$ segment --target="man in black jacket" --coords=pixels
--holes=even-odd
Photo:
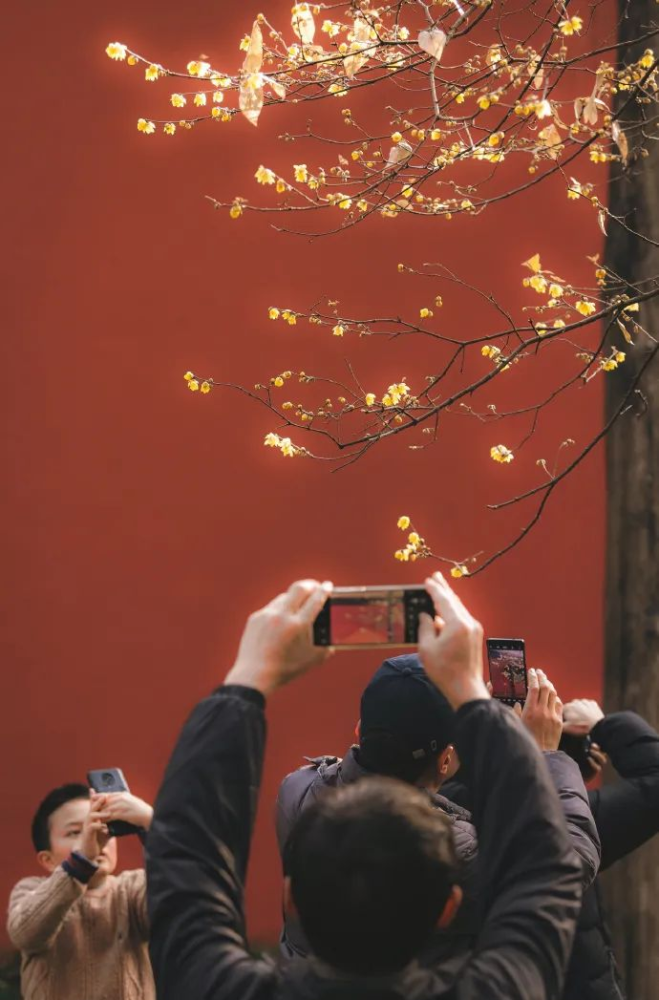
[[[198,706],[183,729],[158,796],[147,848],[147,862],[152,961],[160,1000],[362,1000],[429,1000],[442,996],[447,1000],[552,1000],[560,996],[581,896],[581,868],[568,837],[561,809],[540,753],[514,715],[492,701],[482,680],[482,630],[439,573],[425,581],[438,615],[434,621],[425,615],[420,624],[419,652],[426,672],[456,710],[455,741],[474,802],[474,821],[480,840],[481,894],[486,915],[472,958],[457,983],[445,991],[437,970],[421,968],[413,958],[438,921],[447,922],[460,894],[451,885],[449,824],[421,793],[399,782],[373,779],[327,797],[305,812],[293,837],[290,891],[315,952],[310,961],[290,962],[283,973],[250,956],[245,937],[242,897],[265,744],[264,698],[325,658],[312,644],[312,623],[327,598],[328,588],[307,580],[296,584],[248,620],[235,663],[222,687]],[[346,861],[339,879],[328,878],[321,859],[330,834],[334,852]],[[341,921],[320,933],[327,912],[340,911],[343,904],[347,931]],[[368,953],[355,954],[354,925],[362,926]],[[409,864],[400,868],[395,845],[404,847]],[[402,896],[415,903],[402,910],[391,903]],[[370,837],[360,838],[361,819],[366,819]],[[416,926],[418,941],[409,941],[408,925]],[[337,883],[348,892],[350,907],[337,889]],[[384,834],[370,821],[379,814]],[[400,941],[405,937],[409,954],[401,954]]]
[[[601,840],[602,852],[601,871],[632,852],[659,832],[659,734],[637,714],[627,711],[605,715],[596,701],[579,699],[564,705],[565,730],[569,735],[589,736],[597,748],[605,752],[622,780],[588,792],[590,803]],[[599,888],[596,882],[585,894],[573,951],[568,970],[564,995],[565,1000],[622,1000],[624,995],[602,909]]]
[[[319,757],[285,777],[280,787],[276,807],[276,829],[285,876],[288,872],[287,843],[299,815],[330,789],[343,787],[376,775],[394,776],[424,789],[432,803],[451,821],[460,870],[459,879],[464,896],[456,919],[434,937],[419,959],[428,964],[441,963],[457,971],[469,956],[482,921],[477,879],[478,851],[476,832],[469,812],[442,794],[442,784],[453,775],[454,749],[452,745],[454,716],[449,704],[426,675],[416,654],[385,659],[363,692],[360,706],[359,745],[351,747],[343,758]],[[595,824],[577,764],[563,753],[556,753],[563,729],[562,704],[544,671],[529,670],[529,692],[521,718],[542,752],[563,805],[569,833],[583,865],[583,888],[587,888],[594,880],[599,864]],[[305,956],[310,948],[295,913],[285,916],[280,945],[283,957]]]

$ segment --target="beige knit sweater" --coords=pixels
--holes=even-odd
[[[144,870],[122,872],[119,876],[107,876],[97,888],[89,888],[72,878],[60,867],[48,877],[23,878],[14,888],[9,903],[8,931],[11,940],[22,956],[21,979],[23,1000],[155,1000],[155,989],[147,951],[146,883]]]

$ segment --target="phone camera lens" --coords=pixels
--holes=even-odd
[[[104,772],[102,775],[102,782],[105,787],[113,785],[113,778],[112,774],[108,772]]]

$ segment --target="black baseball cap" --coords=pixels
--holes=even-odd
[[[429,760],[436,756],[452,741],[454,728],[454,712],[446,699],[427,676],[416,653],[386,659],[376,672],[362,694],[360,726],[360,760],[367,769],[380,773],[404,776],[412,769],[421,773]]]

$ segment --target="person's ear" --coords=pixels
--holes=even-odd
[[[357,741],[358,742],[360,741],[361,723],[361,719],[358,719],[358,720],[355,727],[354,734]]]
[[[448,775],[454,752],[454,746],[449,744],[440,754],[438,758],[438,776],[441,781],[445,780]]]
[[[50,873],[54,871],[57,866],[53,858],[50,850],[42,850],[37,853],[37,860],[40,866]]]
[[[461,887],[453,885],[449,896],[437,922],[438,929],[446,929],[452,922],[461,904],[463,897],[463,893]]]
[[[298,918],[298,912],[295,904],[293,898],[291,886],[291,879],[287,875],[284,879],[283,888],[283,909],[286,917]]]

